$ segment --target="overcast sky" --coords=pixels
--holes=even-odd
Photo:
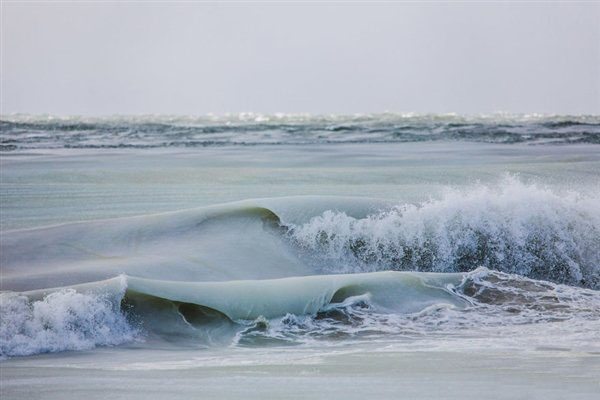
[[[223,5],[193,2],[172,3],[126,2],[79,2],[2,2],[2,51],[1,92],[2,113],[101,114],[197,114],[235,112],[351,113],[391,111],[481,113],[500,111],[525,113],[600,114],[600,3],[448,3],[308,4],[230,3]]]

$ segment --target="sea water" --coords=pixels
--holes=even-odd
[[[226,116],[73,118],[5,116],[2,121],[1,186],[1,244],[0,344],[3,398],[190,398],[579,398],[596,398],[600,383],[600,118],[589,116],[492,115],[478,116],[389,114],[353,116],[260,115],[244,114]]]

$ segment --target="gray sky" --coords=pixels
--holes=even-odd
[[[400,112],[446,112],[475,113],[499,111],[520,112],[600,114],[600,3],[446,3],[310,4],[170,3],[131,2],[126,3],[106,2],[2,2],[2,112],[69,114],[196,114],[253,111],[266,113],[281,112],[339,113],[395,111]]]

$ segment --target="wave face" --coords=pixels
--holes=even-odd
[[[397,114],[372,114],[348,116],[277,115],[263,115],[247,113],[236,115],[189,117],[147,116],[93,118],[14,115],[1,117],[0,151],[35,149],[85,148],[149,148],[263,145],[284,144],[295,145],[325,143],[361,143],[414,142],[446,140],[497,143],[600,143],[600,116],[559,116],[494,114],[477,116]]]
[[[304,224],[292,226],[289,234],[292,240],[304,249],[329,272],[345,272],[387,270],[406,270],[448,272],[470,271],[479,266],[533,278],[593,288],[600,288],[600,198],[596,196],[583,196],[577,193],[558,194],[549,189],[533,184],[525,184],[514,177],[508,176],[497,186],[480,186],[464,191],[448,191],[441,199],[428,201],[418,205],[405,204],[364,218],[355,218],[343,212],[327,211]]]

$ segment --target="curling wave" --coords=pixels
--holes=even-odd
[[[2,295],[0,342],[0,356],[7,357],[132,343],[139,346],[165,341],[173,345],[198,347],[235,345],[246,346],[291,344],[296,345],[325,340],[377,340],[392,337],[426,337],[440,335],[467,335],[483,328],[530,324],[566,322],[573,326],[582,321],[600,321],[600,292],[534,280],[480,268],[467,274],[450,274],[407,272],[382,272],[340,275],[321,275],[293,278],[222,282],[182,282],[151,280],[125,276],[76,286]]]

